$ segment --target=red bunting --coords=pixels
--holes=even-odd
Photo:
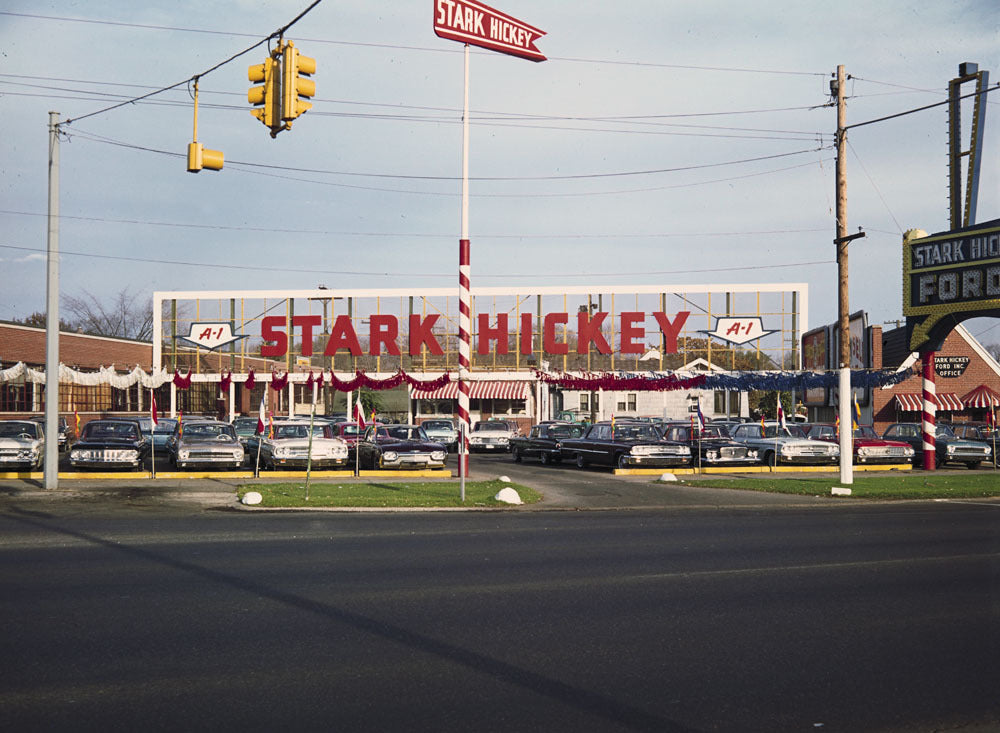
[[[254,371],[252,368],[248,370],[248,376],[245,382],[246,389],[252,390],[256,384]]]
[[[175,368],[173,383],[178,389],[186,389],[190,388],[191,384],[192,370],[189,370],[186,376],[182,377]]]
[[[281,391],[285,389],[288,383],[289,374],[287,371],[281,378],[277,377],[276,373],[272,370],[271,388],[276,391]]]
[[[220,384],[220,390],[224,392],[228,392],[230,387],[232,378],[232,373],[230,369],[229,374],[221,375]]]

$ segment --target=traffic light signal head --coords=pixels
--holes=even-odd
[[[316,69],[316,59],[301,55],[290,40],[285,45],[282,52],[281,75],[281,119],[287,123],[285,127],[290,127],[290,122],[310,109],[313,105],[304,99],[313,97],[315,93],[315,82],[307,77],[315,73]]]
[[[266,126],[270,128],[272,138],[284,127],[281,118],[281,101],[280,86],[281,82],[280,67],[277,55],[267,57],[263,64],[251,65],[248,69],[248,79],[252,82],[257,82],[261,85],[251,87],[248,91],[248,102],[258,108],[251,110],[251,114],[256,117]]]
[[[222,170],[224,163],[224,155],[222,151],[204,149],[201,143],[193,142],[188,145],[187,166],[188,172],[199,173],[202,169],[217,170]]]

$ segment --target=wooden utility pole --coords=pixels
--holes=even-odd
[[[839,387],[838,410],[840,426],[839,444],[840,448],[840,482],[848,485],[853,483],[853,435],[851,409],[849,308],[848,271],[848,244],[852,238],[847,235],[846,131],[846,103],[845,98],[846,76],[844,66],[837,66],[837,76],[835,92],[837,100],[836,163],[836,238],[838,273],[838,319],[839,343],[838,364]]]

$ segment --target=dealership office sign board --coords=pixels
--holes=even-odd
[[[586,371],[667,369],[707,356],[717,367],[734,368],[737,350],[765,356],[780,366],[808,321],[806,284],[699,285],[489,288],[471,290],[471,354],[473,371],[527,371],[535,369]],[[397,370],[437,372],[457,369],[460,306],[453,288],[409,290],[191,291],[154,293],[154,363],[170,369],[174,364],[198,368],[197,354],[210,349],[233,356],[233,370],[242,370],[236,358],[263,358],[291,368],[300,358],[314,365],[341,371],[391,372]],[[651,352],[659,352],[659,360],[639,360]],[[749,336],[754,341],[733,344]]]
[[[944,339],[957,324],[969,318],[1000,315],[1000,219],[982,224],[907,240],[903,243],[903,312],[906,317],[910,349],[914,351],[937,351]]]

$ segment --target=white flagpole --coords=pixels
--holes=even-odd
[[[156,479],[155,456],[155,443],[156,421],[156,407],[155,394],[152,388],[150,389],[151,397],[151,409],[152,413],[151,418],[151,434],[150,438],[151,442],[150,448],[151,468],[151,478]]]

